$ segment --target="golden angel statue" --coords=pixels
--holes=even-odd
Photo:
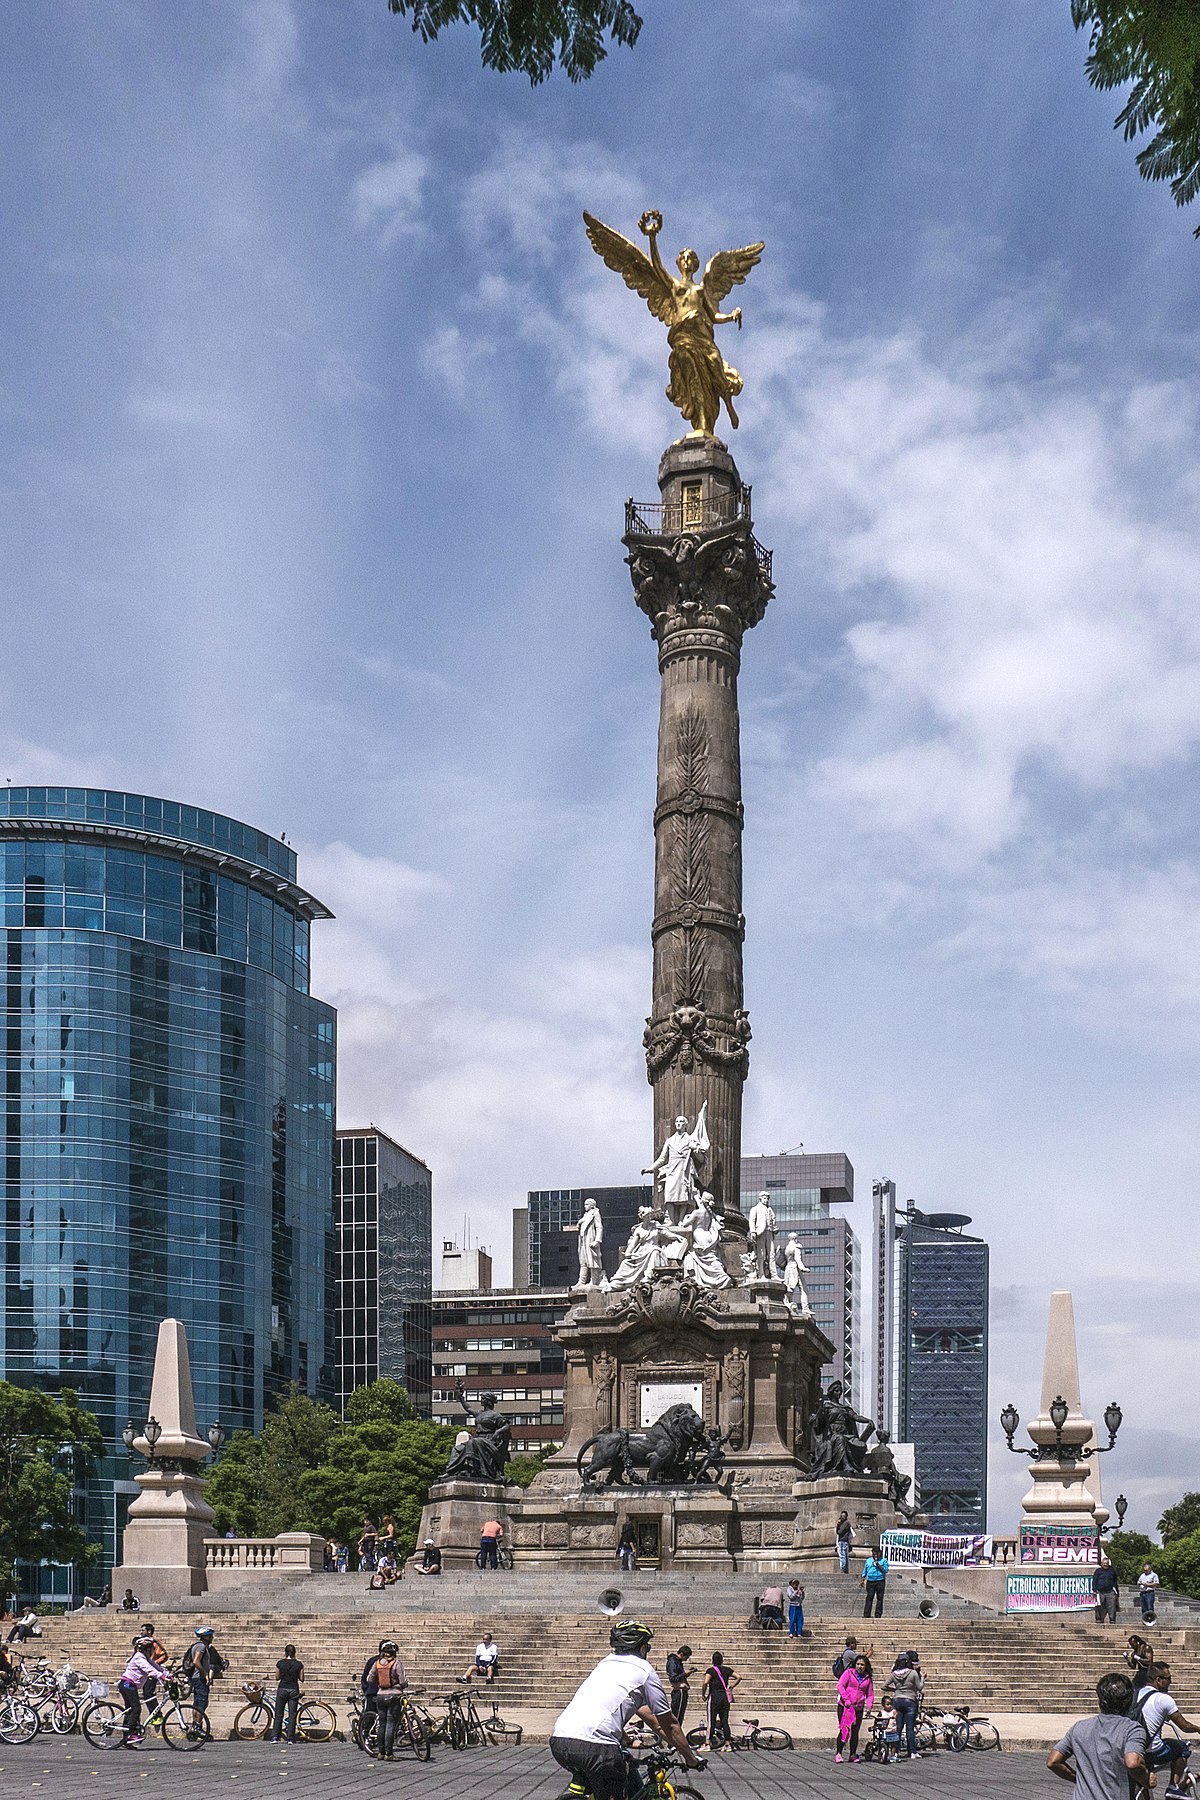
[[[677,256],[678,278],[666,271],[656,243],[663,219],[658,211],[644,212],[638,226],[650,243],[649,257],[634,243],[585,211],[583,216],[590,242],[606,264],[622,276],[627,285],[646,300],[652,313],[668,327],[670,381],[665,394],[689,422],[694,435],[713,436],[722,402],[735,429],[739,421],[732,402],[743,388],[740,373],[724,360],[715,342],[715,325],[733,322],[741,329],[741,308],[722,314],[718,306],[760,260],[765,245],[761,241],[740,249],[718,252],[709,259],[700,283],[693,280],[700,263],[695,250],[685,247]]]

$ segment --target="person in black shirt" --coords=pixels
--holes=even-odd
[[[440,1548],[436,1546],[432,1538],[427,1538],[424,1543],[422,1559],[417,1572],[423,1575],[436,1576],[440,1575],[442,1571],[442,1558]]]
[[[279,1743],[284,1737],[289,1744],[296,1742],[296,1717],[304,1666],[297,1658],[295,1644],[286,1644],[283,1657],[276,1664],[278,1680],[275,1702],[272,1740]]]
[[[690,1674],[696,1671],[687,1665],[693,1653],[690,1646],[681,1645],[677,1652],[669,1653],[666,1660],[666,1670],[670,1691],[670,1705],[677,1720],[682,1724],[688,1703]]]
[[[1108,1621],[1115,1622],[1118,1616],[1119,1604],[1118,1575],[1106,1556],[1092,1575],[1092,1587],[1095,1598],[1097,1622]]]

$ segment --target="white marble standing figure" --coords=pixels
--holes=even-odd
[[[779,1280],[779,1274],[775,1245],[775,1216],[768,1193],[762,1191],[750,1213],[748,1221],[748,1235],[750,1247],[755,1259],[755,1274],[758,1279]]]
[[[802,1277],[808,1270],[803,1260],[802,1249],[796,1233],[790,1233],[785,1247],[784,1272],[785,1298],[789,1308],[800,1316],[811,1316],[811,1308]]]
[[[652,1165],[642,1170],[642,1174],[651,1173],[662,1182],[664,1214],[670,1223],[677,1224],[695,1204],[699,1193],[698,1171],[705,1163],[709,1146],[706,1119],[707,1101],[701,1105],[694,1129],[689,1129],[687,1117],[676,1117],[674,1132],[666,1141]]]
[[[732,1285],[732,1281],[716,1249],[720,1236],[721,1226],[715,1215],[712,1195],[706,1192],[700,1196],[695,1209],[682,1221],[681,1230],[690,1231],[691,1243],[683,1259],[683,1272],[694,1280],[699,1287],[709,1290],[718,1290]]]
[[[585,1200],[583,1214],[577,1226],[572,1228],[578,1231],[578,1249],[579,1275],[572,1292],[603,1284],[602,1246],[603,1242],[603,1224],[597,1201],[590,1197]]]

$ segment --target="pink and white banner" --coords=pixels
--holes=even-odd
[[[1006,1578],[1006,1613],[1083,1611],[1094,1607],[1095,1601],[1090,1575],[1011,1573]]]

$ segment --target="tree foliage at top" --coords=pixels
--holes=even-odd
[[[405,1386],[386,1376],[370,1384],[358,1387],[348,1397],[345,1407],[345,1419],[348,1424],[357,1426],[372,1423],[403,1424],[419,1417]]]
[[[573,83],[588,78],[607,54],[606,37],[626,47],[636,43],[643,21],[628,0],[389,0],[390,11],[412,19],[412,28],[427,42],[436,38],[445,25],[468,22],[480,28],[483,66],[499,71],[525,73],[533,86],[545,81],[559,63]]]
[[[93,1560],[100,1550],[89,1542],[73,1511],[73,1477],[84,1480],[103,1451],[103,1437],[95,1420],[81,1409],[73,1392],[67,1389],[57,1398],[35,1389],[0,1381],[0,1590],[12,1594],[17,1560],[83,1563]]]
[[[1165,1545],[1200,1530],[1200,1492],[1186,1492],[1180,1501],[1166,1509],[1158,1523],[1158,1531]]]
[[[340,1427],[336,1414],[293,1384],[275,1410],[266,1415],[260,1437],[246,1431],[234,1432],[208,1482],[207,1497],[216,1514],[217,1529],[232,1529],[245,1536],[272,1536],[294,1528],[300,1477],[322,1464],[329,1442]]]
[[[1141,174],[1149,180],[1168,180],[1177,205],[1187,205],[1200,191],[1200,9],[1195,0],[1072,0],[1072,18],[1077,28],[1089,28],[1090,42],[1087,71],[1091,84],[1104,91],[1132,83],[1132,91],[1116,120],[1127,142],[1146,132],[1155,133],[1136,158]]]

